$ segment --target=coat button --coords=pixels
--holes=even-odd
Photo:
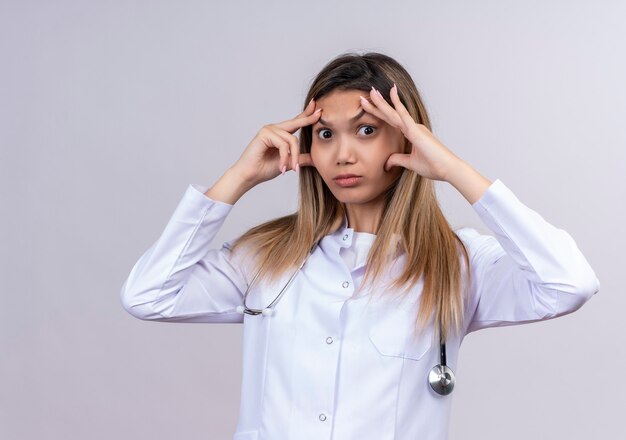
[[[347,281],[344,281],[342,284],[343,287],[346,288],[351,284]]]
[[[348,239],[349,235],[347,234],[346,233],[343,237],[343,239],[344,241]]]
[[[319,416],[319,420],[321,421],[325,421],[326,419],[326,415],[323,413],[322,412]]]
[[[328,344],[332,344],[333,340],[333,338],[329,336],[329,337],[326,338],[327,345]]]

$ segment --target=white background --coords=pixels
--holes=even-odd
[[[327,61],[344,51],[380,51],[397,59],[412,75],[424,99],[437,137],[490,180],[501,179],[523,202],[572,235],[600,279],[602,290],[577,312],[554,320],[507,328],[486,329],[468,336],[460,352],[449,439],[563,439],[616,438],[622,430],[625,362],[624,336],[624,239],[626,155],[625,151],[626,5],[623,1],[413,1],[407,2],[341,1],[277,2],[121,1],[5,1],[0,4],[0,244],[0,439],[231,439],[239,411],[242,325],[231,324],[200,325],[143,322],[123,311],[118,292],[136,260],[157,238],[189,183],[212,184],[238,157],[261,126],[291,118],[301,111],[308,85]],[[237,203],[215,241],[215,247],[257,223],[296,210],[297,178],[290,172],[251,190]],[[470,225],[488,233],[465,199],[447,182],[437,182],[441,203],[453,226]]]

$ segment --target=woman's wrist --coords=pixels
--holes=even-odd
[[[253,186],[244,179],[242,177],[236,170],[229,168],[226,171],[217,182],[204,193],[209,198],[233,205]]]
[[[445,174],[446,176],[445,180],[461,193],[468,202],[473,205],[476,201],[480,199],[483,194],[492,183],[468,163],[460,159],[448,168]]]

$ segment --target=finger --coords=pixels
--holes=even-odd
[[[283,174],[283,167],[286,170],[289,165],[289,143],[283,139],[268,127],[264,131],[263,139],[265,144],[271,148],[272,147],[278,149],[280,158],[279,163],[279,171]]]
[[[401,118],[394,108],[390,106],[381,94],[376,90],[373,87],[370,93],[371,98],[372,96],[372,100],[379,110],[384,115],[383,119],[391,125],[400,128],[403,122]]]
[[[316,107],[316,103],[314,99],[312,98],[307,105],[303,111],[297,116],[300,116],[306,114],[310,114]]]
[[[385,171],[390,171],[391,168],[395,166],[401,166],[410,169],[411,158],[411,154],[399,153],[394,153],[389,156],[384,167]]]
[[[295,170],[299,160],[299,148],[298,139],[293,135],[285,131],[280,129],[275,126],[268,127],[278,136],[288,143],[289,147],[289,151],[291,163],[291,169]]]
[[[312,114],[316,107],[316,103],[314,99],[311,99],[303,111],[295,117],[298,117],[311,114]]]
[[[292,134],[296,132],[300,128],[316,123],[320,116],[321,116],[322,108],[318,108],[314,110],[311,108],[292,119],[286,120],[281,122],[274,125]]]
[[[360,95],[361,101],[361,107],[376,117],[385,121],[386,121],[386,116],[369,100],[363,96]]]
[[[310,166],[315,167],[315,165],[312,160],[310,153],[302,153],[301,155],[300,153],[299,163],[300,167],[305,166]]]
[[[409,126],[415,123],[415,121],[401,101],[398,92],[396,83],[390,90],[390,96],[396,110],[400,116],[405,126]]]

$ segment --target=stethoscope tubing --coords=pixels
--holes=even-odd
[[[442,339],[442,331],[440,326],[440,363],[431,369],[428,376],[428,381],[432,389],[438,394],[444,396],[451,393],[455,385],[456,381],[455,375],[452,370],[447,366],[446,359],[446,348],[445,343]],[[242,314],[257,315],[262,314],[268,316],[272,314],[275,306],[282,297],[294,279],[315,249],[319,245],[320,239],[312,247],[304,260],[300,265],[293,273],[274,300],[266,307],[262,309],[249,308],[246,303],[246,300],[249,292],[260,274],[260,269],[256,274],[246,289],[243,296],[243,306],[238,306],[237,311]]]

